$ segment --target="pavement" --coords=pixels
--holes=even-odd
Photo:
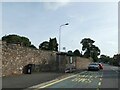
[[[30,87],[35,85],[49,81],[54,79],[58,77],[65,76],[65,74],[64,73],[60,73],[48,72],[40,72],[42,73],[38,73],[26,74],[13,76],[3,77],[2,80],[2,88],[5,88],[2,90],[7,89],[15,89],[13,88],[17,89],[17,88],[21,89]]]

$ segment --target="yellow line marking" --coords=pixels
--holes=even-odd
[[[67,79],[69,78],[65,78],[60,80],[59,80],[51,83],[44,86],[38,87],[40,88],[44,88],[52,85],[62,81]]]
[[[79,75],[78,74],[74,75],[73,75],[62,79],[51,83],[43,86],[37,88],[43,88],[48,87],[54,84],[58,83],[62,81],[76,76],[77,75]],[[81,73],[80,74],[87,72],[85,71]],[[76,81],[78,81],[77,79]]]
[[[40,84],[33,86],[29,87],[26,89],[24,90],[29,90],[31,88],[37,88],[34,90],[39,90],[40,88],[44,88],[52,85],[60,82],[67,79],[72,78],[79,75],[87,72],[88,71],[83,71],[83,72],[70,76],[67,77],[59,80],[60,79],[57,79],[50,81]],[[76,80],[77,82],[77,77]]]

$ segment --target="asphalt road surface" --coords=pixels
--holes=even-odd
[[[68,89],[67,88],[71,89],[69,88],[75,88],[73,89],[77,88],[82,89],[82,88],[96,90],[103,89],[107,90],[105,89],[119,90],[119,85],[118,87],[119,81],[119,71],[118,67],[108,65],[104,64],[104,69],[99,71],[84,71],[84,72],[73,75],[59,80],[57,80],[53,82],[38,85],[37,88],[35,87],[36,89],[34,90],[38,90],[42,88],[47,88],[52,89],[63,88],[66,89],[64,88]]]
[[[18,90],[21,88],[33,90],[46,89],[52,89],[50,90],[56,89],[54,90],[59,89],[70,90],[70,89],[74,90],[78,89],[77,90],[85,89],[90,90],[88,89],[94,90],[98,90],[102,88],[103,89],[104,87],[104,90],[109,89],[115,90],[119,90],[119,68],[114,66],[109,66],[111,65],[104,64],[104,69],[99,71],[83,71],[79,73],[74,73],[67,75],[64,77],[55,79],[56,77],[63,76],[62,74],[58,73],[44,73],[38,74],[24,75],[20,76],[6,77],[3,78],[3,88],[12,88],[11,90],[14,88],[19,88]],[[51,80],[53,81],[50,81]]]
[[[14,89],[18,89],[16,88],[20,89],[30,87],[34,85],[35,85],[45,82],[52,80],[58,77],[63,75],[63,73],[59,73],[45,72],[40,72],[42,73],[38,73],[26,74],[13,76],[5,77],[2,78],[2,88],[5,88],[2,90],[7,89],[12,89],[10,90]]]

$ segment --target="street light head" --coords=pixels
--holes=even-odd
[[[65,23],[67,24],[62,24],[60,27],[67,25],[69,25],[69,23]]]
[[[69,23],[64,24],[67,25],[69,25]]]

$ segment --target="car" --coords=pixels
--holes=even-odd
[[[66,68],[65,71],[65,73],[71,72],[71,68]]]
[[[91,63],[90,65],[89,63],[88,70],[88,71],[93,70],[98,70],[96,71],[100,70],[100,67],[98,63]]]
[[[65,71],[65,73],[69,73],[77,71],[76,70],[76,68],[74,67],[69,67],[71,68],[66,68]]]
[[[102,63],[98,63],[101,70],[102,68],[103,70],[103,67]]]

